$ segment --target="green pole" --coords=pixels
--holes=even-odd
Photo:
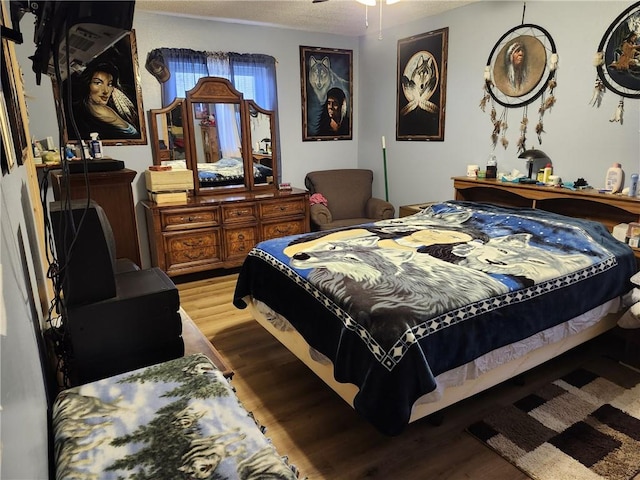
[[[385,193],[385,200],[387,201],[389,200],[388,191],[387,167],[386,156],[386,149],[385,138],[386,137],[382,136],[382,141],[383,163],[384,171]]]

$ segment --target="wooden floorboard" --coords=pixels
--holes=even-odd
[[[362,479],[517,480],[530,478],[465,432],[465,427],[500,405],[508,404],[585,362],[602,362],[601,355],[610,345],[610,335],[582,346],[526,374],[524,386],[509,382],[446,409],[442,425],[434,426],[427,418],[411,424],[399,437],[388,437],[379,433],[254,320],[248,311],[236,309],[232,303],[237,273],[187,281],[176,279],[182,306],[234,371],[233,384],[242,403],[267,429],[267,435],[280,453],[287,456],[309,480],[321,479],[344,480]]]

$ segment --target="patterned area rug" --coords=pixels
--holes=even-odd
[[[468,427],[469,432],[535,480],[621,480],[640,479],[640,373],[619,364],[603,377],[584,369],[579,369],[545,386],[536,392],[506,407],[496,410],[483,420]]]

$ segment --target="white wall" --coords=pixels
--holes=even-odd
[[[154,48],[169,47],[271,54],[277,59],[278,88],[283,180],[303,188],[304,175],[310,170],[361,166],[375,171],[374,194],[384,198],[384,179],[380,136],[386,136],[389,198],[397,206],[424,201],[450,199],[453,195],[451,176],[465,175],[467,163],[484,164],[492,148],[489,140],[492,128],[488,113],[480,110],[484,69],[490,52],[497,40],[509,29],[521,23],[522,2],[484,1],[385,31],[380,41],[376,29],[360,39],[322,34],[169,16],[137,11],[134,20],[145,110],[160,107],[160,85],[144,67],[147,53]],[[599,110],[588,105],[596,74],[591,60],[606,28],[631,3],[614,1],[528,1],[525,22],[543,26],[555,41],[559,55],[557,103],[545,116],[543,143],[538,145],[533,129],[537,119],[537,102],[529,106],[529,147],[534,146],[546,152],[553,160],[555,172],[568,181],[583,177],[596,187],[602,185],[608,167],[615,161],[621,162],[628,175],[640,170],[639,101],[627,99],[624,125],[609,122],[619,98],[608,91]],[[397,40],[444,27],[449,29],[445,139],[441,142],[395,141]],[[299,49],[300,45],[353,50],[354,76],[354,118],[353,141],[302,142]],[[30,93],[30,112],[37,112],[31,131],[39,138],[56,133],[56,127],[48,79],[43,77],[42,85]],[[499,170],[524,169],[523,161],[517,158],[516,146],[522,109],[511,109],[509,113],[509,148],[496,148]],[[108,155],[125,161],[127,167],[142,173],[151,162],[150,145],[105,147]],[[137,208],[143,264],[148,262],[148,244],[142,209]],[[135,180],[134,193],[137,199],[144,197],[144,180],[139,175]],[[36,80],[25,60],[27,82]],[[25,58],[33,52],[26,46]]]
[[[303,188],[306,171],[357,166],[358,152],[358,141],[302,142],[301,86],[300,81],[299,45],[353,50],[354,82],[357,83],[358,47],[358,38],[263,27],[235,24],[156,14],[137,10],[134,18],[141,83],[145,113],[150,109],[161,108],[161,93],[160,84],[144,67],[148,52],[156,48],[166,47],[213,51],[232,51],[242,53],[260,53],[274,56],[277,61],[277,74],[282,163],[282,180]],[[32,132],[38,139],[50,135],[57,136],[57,129],[51,84],[47,77],[43,77],[40,87],[35,85],[35,78],[27,57],[33,54],[34,47],[27,40],[20,50],[29,98],[29,108],[32,119]],[[136,200],[146,197],[144,178],[140,175],[152,162],[150,145],[138,146],[104,146],[107,155],[124,161],[126,167],[140,172],[134,181],[134,196]],[[148,240],[143,210],[139,206],[137,210],[141,255],[144,266],[149,266]],[[26,16],[21,25],[25,39],[33,38],[32,28]],[[354,121],[354,139],[358,138],[358,126]],[[357,94],[353,105],[357,109]]]
[[[492,48],[499,38],[511,28],[521,24],[523,2],[484,1],[384,32],[381,42],[376,35],[365,36],[360,41],[359,88],[359,166],[376,170],[377,194],[384,195],[380,136],[386,136],[389,192],[390,199],[396,206],[426,201],[452,199],[453,193],[451,176],[466,175],[466,165],[470,163],[484,165],[492,147],[490,140],[492,129],[488,111],[484,114],[478,106],[483,93],[483,71]],[[529,106],[528,147],[540,148],[552,159],[555,173],[572,182],[581,176],[594,186],[603,186],[607,168],[614,162],[620,162],[628,176],[640,170],[639,100],[626,99],[624,124],[609,122],[620,97],[610,92],[606,93],[601,107],[597,109],[589,105],[596,74],[592,61],[603,34],[610,24],[632,2],[598,1],[527,1],[525,23],[537,24],[547,30],[555,42],[559,56],[556,94],[557,104],[544,115],[545,133],[539,146],[534,130],[539,102],[535,102]],[[441,142],[395,141],[395,108],[397,57],[397,40],[449,26],[449,32],[445,140]],[[522,109],[509,109],[509,148],[496,147],[498,170],[524,169],[524,162],[517,158],[517,145]]]
[[[0,177],[0,263],[2,292],[0,298],[0,443],[0,478],[15,480],[44,480],[48,478],[47,403],[44,380],[36,339],[36,327],[43,317],[38,301],[33,253],[38,251],[37,240],[33,238],[35,227],[31,214],[30,201],[27,188],[26,168],[15,165],[10,174]]]

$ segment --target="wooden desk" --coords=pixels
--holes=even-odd
[[[640,198],[616,194],[605,194],[593,189],[589,190],[571,190],[563,188],[512,183],[491,179],[476,179],[468,177],[453,177],[456,200],[484,202],[507,206],[535,208],[576,218],[581,218],[601,222],[612,232],[614,226],[621,223],[640,222]],[[634,249],[636,257],[640,259],[640,249]]]

